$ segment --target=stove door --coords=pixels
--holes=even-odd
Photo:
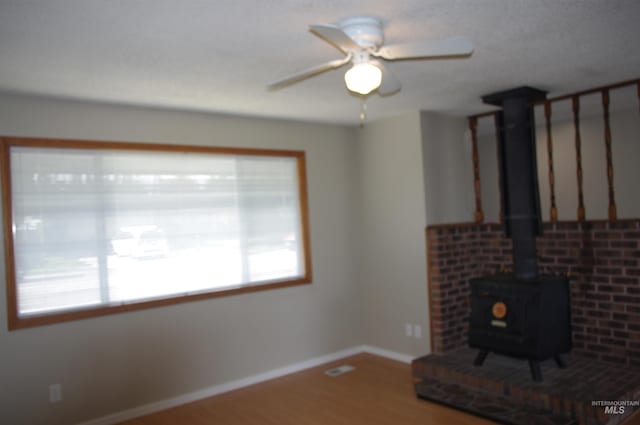
[[[515,356],[527,356],[535,350],[537,333],[534,313],[539,303],[539,293],[534,286],[484,280],[472,281],[471,306],[471,313],[469,325],[469,343],[471,347],[503,353]]]
[[[516,336],[525,336],[526,332],[527,303],[526,299],[520,296],[507,294],[498,294],[487,291],[479,291],[479,294],[472,296],[471,305],[471,309],[470,326],[478,329]]]

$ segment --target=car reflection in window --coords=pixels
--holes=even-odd
[[[119,256],[125,256],[138,258],[161,257],[167,255],[169,250],[166,235],[158,226],[151,225],[149,226],[139,226],[123,227],[113,238],[111,242],[114,253]]]

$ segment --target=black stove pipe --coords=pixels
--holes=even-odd
[[[506,236],[512,238],[513,250],[514,272],[515,277],[524,280],[535,280],[538,276],[536,246],[536,236],[542,232],[537,173],[535,133],[535,123],[533,103],[546,99],[546,92],[528,87],[521,87],[481,97],[483,102],[503,108],[498,113],[498,138],[500,157],[500,170],[502,178],[503,210]]]

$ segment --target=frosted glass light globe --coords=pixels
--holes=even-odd
[[[366,95],[379,87],[381,83],[382,73],[378,67],[368,63],[361,63],[356,64],[345,73],[345,81],[347,88],[351,91],[362,95]]]

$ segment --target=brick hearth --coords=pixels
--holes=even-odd
[[[526,360],[517,359],[491,354],[481,368],[473,366],[473,360],[476,354],[475,350],[464,348],[442,355],[434,354],[414,360],[411,366],[418,396],[508,424],[525,425],[567,425],[572,424],[587,425],[618,424],[629,417],[639,407],[629,406],[607,414],[603,406],[594,406],[593,402],[623,401],[636,402],[640,399],[640,368],[632,368],[575,356],[568,361],[568,369],[559,369],[551,359],[541,364],[545,378],[545,382],[532,382]]]

